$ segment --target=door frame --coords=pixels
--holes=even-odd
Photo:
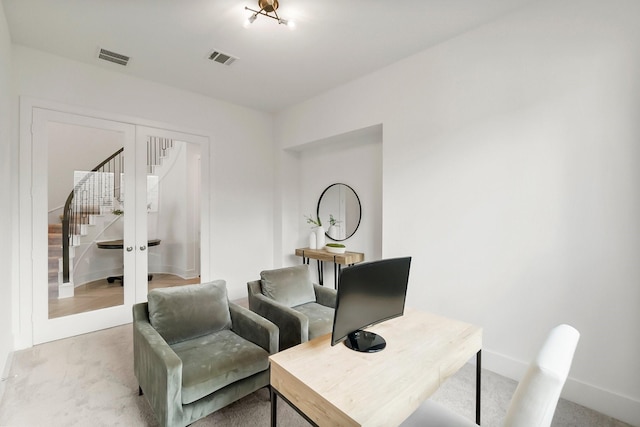
[[[211,150],[209,149],[210,137],[206,132],[185,129],[174,125],[104,112],[26,97],[20,97],[20,145],[19,200],[19,281],[12,284],[13,322],[16,349],[28,348],[36,344],[132,322],[131,304],[146,301],[146,284],[144,292],[141,286],[132,287],[129,298],[125,289],[125,305],[98,310],[100,319],[89,322],[84,321],[85,313],[78,314],[73,327],[57,319],[48,319],[51,327],[43,327],[37,312],[36,283],[46,282],[46,258],[49,251],[45,236],[39,236],[35,229],[40,226],[38,198],[43,199],[47,191],[46,187],[34,186],[38,182],[37,175],[43,171],[38,169],[40,164],[34,162],[35,147],[34,142],[34,133],[40,130],[33,127],[34,109],[50,110],[53,112],[84,117],[89,120],[116,122],[126,126],[155,128],[174,133],[184,140],[201,145],[202,172],[201,179],[201,254],[201,278],[208,279],[210,268],[210,214],[211,210],[210,179]],[[146,273],[133,272],[137,284],[138,276],[146,278]],[[136,230],[136,244],[140,238]],[[138,148],[136,143],[134,134],[134,147]],[[146,226],[145,231],[144,243],[146,244]]]

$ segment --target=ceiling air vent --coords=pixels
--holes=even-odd
[[[208,59],[219,63],[225,65],[229,66],[239,58],[235,57],[234,57],[228,54],[226,54],[216,50],[213,50],[208,57]]]
[[[98,58],[104,60],[125,66],[129,63],[130,57],[120,54],[104,49],[100,49],[98,54]]]

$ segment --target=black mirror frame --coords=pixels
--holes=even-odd
[[[362,215],[362,207],[361,202],[358,195],[352,187],[346,184],[342,183],[335,183],[328,186],[322,193],[318,201],[316,213],[316,217],[319,218],[320,214],[320,207],[322,199],[326,192],[330,189],[335,186],[340,185],[344,186],[351,190],[355,196],[358,203],[359,209],[359,214],[358,221],[352,233],[348,235],[343,239],[337,239],[333,238],[328,234],[328,230],[325,231],[325,236],[331,240],[339,242],[344,241],[348,239],[353,236],[358,229],[361,221]]]

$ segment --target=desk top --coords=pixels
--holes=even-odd
[[[97,247],[103,249],[123,249],[124,243],[122,239],[117,240],[105,241],[96,242]],[[148,239],[148,247],[159,245],[161,241],[160,239]]]
[[[346,265],[355,264],[364,261],[364,253],[346,251],[344,254],[334,254],[322,249],[299,248],[295,250],[295,255],[323,261],[333,262],[337,264]]]
[[[349,349],[342,343],[332,347],[330,343],[331,333],[270,356],[271,364],[271,384],[318,425],[345,426],[387,426],[398,425],[405,419],[449,377],[456,372],[482,348],[482,329],[467,323],[407,308],[404,316],[386,321],[366,329],[383,336],[387,343],[386,349],[376,353],[360,353]]]

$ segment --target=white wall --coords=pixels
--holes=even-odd
[[[198,215],[200,208],[199,192],[200,186],[200,154],[198,145],[179,141],[175,141],[170,153],[165,162],[158,166],[155,173],[159,179],[159,207],[157,211],[148,213],[150,237],[162,239],[162,244],[149,252],[149,272],[171,273],[185,278],[193,278],[199,275],[199,263],[200,233]],[[152,219],[158,224],[154,227],[150,227]]]
[[[6,242],[0,246],[0,269],[3,273],[3,278],[0,282],[0,325],[4,325],[0,329],[0,375],[4,376],[7,357],[13,348],[13,330],[10,326],[12,317],[11,296],[14,273],[12,259],[13,252],[11,243],[12,229],[12,184],[13,174],[12,133],[12,116],[11,111],[12,105],[12,73],[11,42],[3,7],[0,2],[0,200],[2,204],[0,211],[0,234]]]
[[[564,321],[573,325],[583,333],[564,395],[572,400],[640,426],[640,285],[640,166],[640,25],[640,3],[632,0],[607,2],[563,0],[532,2],[527,8],[277,114],[275,131],[280,169],[277,208],[283,219],[277,226],[276,251],[284,256],[296,232],[286,225],[298,215],[291,193],[296,160],[282,150],[377,123],[383,123],[383,217],[382,252],[385,257],[408,254],[413,256],[408,304],[481,325],[484,329],[485,367],[517,379],[551,327]]]
[[[74,186],[74,170],[90,171],[101,162],[123,146],[122,137],[118,132],[68,124],[50,122],[47,130],[48,140],[48,174],[49,178],[48,197],[49,214],[54,212],[49,221],[53,222],[61,214],[66,200]]]
[[[149,126],[166,124],[175,126],[178,131],[195,130],[209,136],[211,142],[210,185],[212,196],[209,224],[213,241],[211,254],[212,278],[223,278],[227,280],[229,295],[232,299],[246,296],[246,282],[253,279],[261,267],[273,265],[272,243],[273,205],[272,116],[270,115],[162,85],[72,61],[14,44],[13,53],[17,95],[139,119],[140,123]],[[29,282],[19,286],[32,286]]]

